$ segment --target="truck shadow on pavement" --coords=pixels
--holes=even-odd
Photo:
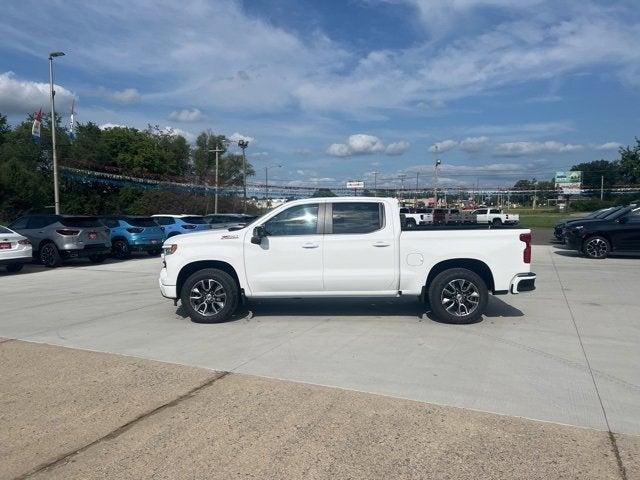
[[[312,318],[323,317],[335,318],[346,317],[369,317],[373,319],[383,319],[387,317],[413,317],[419,321],[430,320],[440,323],[431,316],[429,305],[421,302],[414,298],[383,299],[351,298],[331,298],[322,300],[314,299],[267,299],[251,300],[245,305],[241,305],[229,321],[224,323],[246,320],[256,317],[264,318],[273,317],[308,317]],[[494,296],[490,296],[488,305],[485,314],[477,323],[481,322],[482,318],[517,317],[525,316],[523,312]],[[185,319],[189,318],[186,310],[181,305],[177,307],[176,314]]]

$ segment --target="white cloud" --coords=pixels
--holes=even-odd
[[[402,155],[404,153],[410,148],[410,142],[402,140],[397,142],[391,143],[386,147],[385,152],[387,155],[394,156]]]
[[[450,139],[439,142],[437,142],[430,146],[429,149],[430,152],[437,152],[442,153],[450,150],[454,148],[458,145],[458,142]]]
[[[550,153],[554,154],[561,153],[568,153],[583,150],[583,145],[567,144],[555,141],[537,142],[530,142],[522,141],[520,142],[509,142],[496,145],[495,150],[495,155],[513,157],[544,153]]]
[[[464,139],[464,140],[460,142],[460,148],[464,151],[471,153],[479,152],[481,150],[486,146],[489,141],[489,138],[485,136],[478,137],[468,137]]]
[[[48,83],[43,83],[19,79],[13,72],[9,71],[0,74],[0,112],[7,115],[18,115],[25,116],[33,113],[42,108],[44,112],[48,111],[50,107],[50,87]],[[73,98],[73,94],[65,88],[59,85],[55,85],[57,112],[65,112],[70,106]]]
[[[190,143],[195,143],[196,135],[188,131],[182,129],[169,126],[165,126],[161,131],[168,134],[178,136],[178,135],[183,137]]]
[[[113,128],[128,128],[126,125],[113,123],[105,123],[98,126],[101,130],[105,130]]]
[[[385,150],[385,146],[381,139],[375,136],[367,134],[355,134],[350,136],[345,143],[335,143],[330,145],[327,149],[326,153],[331,156],[344,157],[358,155],[363,155],[381,152]]]
[[[243,135],[238,132],[234,132],[233,134],[228,137],[228,139],[232,142],[237,143],[241,140],[243,140],[247,142],[248,142],[250,146],[256,142],[254,138],[249,136]]]
[[[187,122],[197,122],[203,119],[203,115],[201,111],[196,108],[191,109],[184,109],[171,112],[168,118],[173,121],[189,123]]]
[[[140,98],[140,94],[137,89],[133,88],[128,88],[119,91],[115,91],[108,93],[108,97],[115,101],[120,103],[127,104],[137,102]]]
[[[611,150],[617,150],[622,146],[620,143],[616,142],[607,142],[601,145],[597,145],[594,147],[598,150],[606,151]]]

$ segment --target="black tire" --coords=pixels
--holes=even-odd
[[[502,223],[501,219],[497,218],[494,218],[491,223],[493,227],[498,227],[502,225]]]
[[[173,232],[171,233],[166,237],[169,238],[176,236],[180,234],[179,232]]]
[[[105,256],[101,254],[94,254],[88,256],[89,261],[94,264],[101,263],[105,260]]]
[[[186,309],[193,323],[220,323],[229,320],[237,308],[239,301],[239,289],[233,277],[221,270],[215,269],[202,269],[189,276],[183,285],[180,294],[182,306]],[[201,295],[202,303],[195,300],[192,304],[191,295],[195,287]],[[220,291],[218,287],[222,287],[222,295],[218,296],[213,294]],[[206,295],[211,295],[211,299],[207,299]],[[220,300],[224,294],[224,301]],[[220,308],[216,312],[215,308]]]
[[[453,268],[442,272],[435,277],[429,286],[428,297],[432,312],[435,318],[441,322],[455,324],[468,324],[477,322],[485,311],[488,301],[489,292],[483,279],[473,271],[462,268]],[[448,297],[457,298],[445,303]],[[470,312],[464,314],[465,309]]]
[[[22,270],[24,265],[20,263],[16,263],[14,264],[8,264],[6,268],[7,272],[14,273],[18,272]]]
[[[599,235],[595,235],[585,239],[582,246],[582,251],[587,258],[596,259],[603,259],[607,257],[611,251],[611,247],[609,241],[605,238]]]
[[[125,239],[119,239],[121,238],[115,240],[112,244],[112,253],[115,258],[122,260],[127,259],[131,256],[131,252],[130,247],[128,243]]]
[[[50,268],[55,268],[61,266],[62,260],[60,254],[56,246],[53,242],[48,242],[40,246],[39,252],[39,260],[45,267]]]
[[[409,229],[415,229],[417,226],[416,221],[412,218],[410,218],[406,220],[406,228]]]
[[[148,255],[152,256],[156,256],[160,255],[161,251],[161,248],[158,248],[154,249],[148,250]]]

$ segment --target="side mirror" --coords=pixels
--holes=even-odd
[[[264,226],[258,226],[254,228],[251,239],[251,243],[256,244],[258,245],[262,243],[262,239],[267,236]]]
[[[620,218],[619,217],[618,222],[620,224],[626,224],[628,221],[628,217],[626,216],[624,216]]]

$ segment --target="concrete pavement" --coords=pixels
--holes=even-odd
[[[20,275],[0,275],[0,293],[3,314],[0,323],[1,336],[135,356],[213,369],[338,387],[448,405],[622,433],[640,434],[640,300],[636,292],[640,279],[639,259],[614,258],[594,262],[548,246],[534,246],[534,270],[539,274],[538,290],[532,294],[492,298],[485,321],[469,326],[444,325],[431,321],[416,300],[264,301],[250,303],[250,312],[242,312],[235,321],[218,325],[193,325],[172,303],[159,297],[157,286],[158,259],[142,259],[92,266],[84,264],[44,271],[35,267]]]
[[[617,435],[617,452],[607,432],[527,420],[345,390],[149,361],[124,356],[0,339],[0,459],[0,479],[34,478],[39,479],[233,479],[237,478],[390,479],[634,479],[640,474],[634,461],[640,448],[640,437]]]

